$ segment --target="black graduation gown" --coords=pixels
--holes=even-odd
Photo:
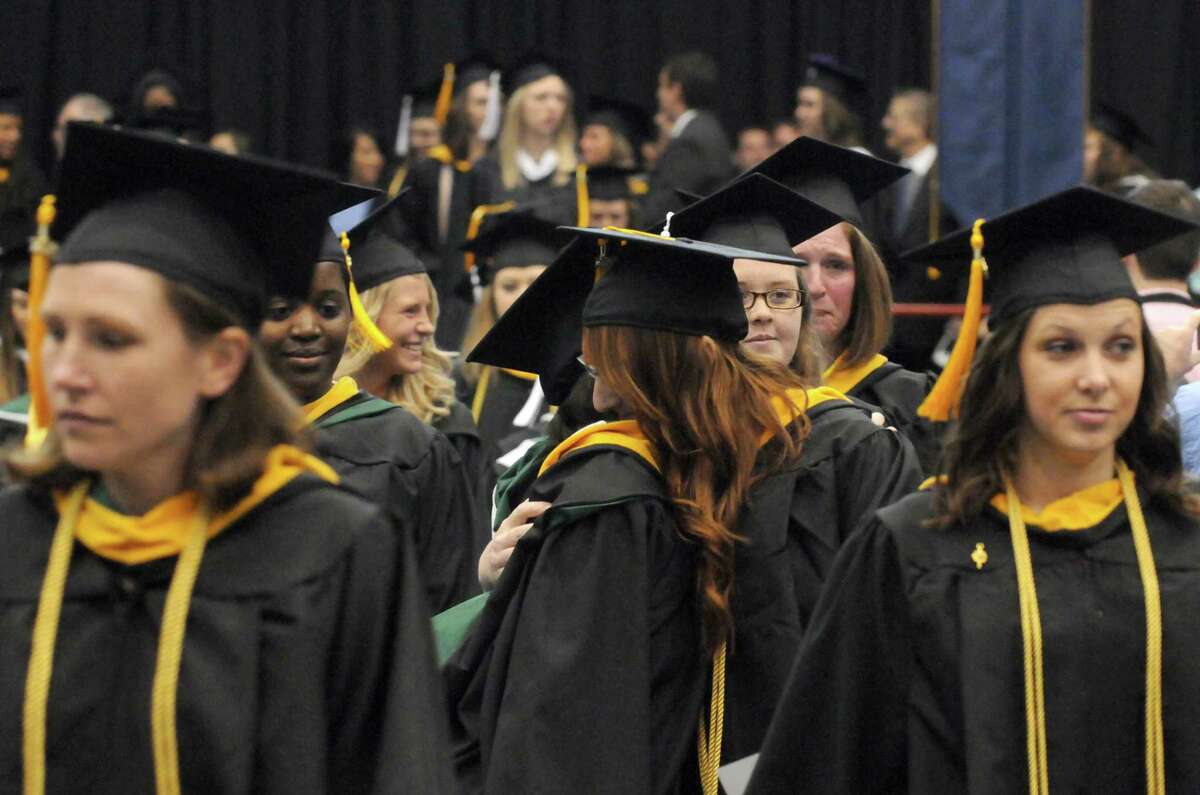
[[[573,452],[538,479],[528,496],[556,504],[521,539],[469,637],[443,669],[450,706],[455,760],[464,791],[495,793],[540,792],[673,793],[697,790],[696,732],[711,670],[703,652],[692,548],[680,539],[661,479],[638,457],[620,448],[596,446]]]
[[[883,511],[841,551],[766,741],[749,791],[756,793],[793,792],[806,786],[844,793],[901,792],[1011,793],[1028,791],[1022,643],[1016,579],[1007,518],[989,506],[976,522],[943,530],[922,526],[932,514],[932,494],[921,492]],[[1145,792],[1144,746],[1145,632],[1143,592],[1125,508],[1121,506],[1089,530],[1049,532],[1027,525],[1042,624],[1049,780],[1051,792]],[[1163,712],[1168,792],[1200,792],[1200,675],[1194,663],[1200,652],[1194,621],[1200,606],[1200,537],[1196,524],[1148,503],[1142,497],[1160,582],[1163,620]],[[984,544],[988,559],[980,570],[971,556],[979,542]]]
[[[528,209],[543,219],[565,225],[578,225],[578,210],[576,186],[574,176],[563,185],[556,185],[554,173],[536,182],[529,182],[514,189],[506,188],[502,182],[499,163],[492,155],[477,160],[472,170],[478,182],[480,191],[488,197],[485,203],[492,204],[513,201],[521,208]]]
[[[191,601],[177,693],[180,772],[185,793],[446,792],[450,770],[445,751],[445,720],[424,599],[408,539],[392,530],[382,513],[357,497],[307,475],[301,475],[208,542]],[[175,564],[174,557],[128,567],[102,558],[77,543],[72,557],[58,629],[48,704],[47,793],[152,793],[154,789],[150,721],[151,686],[165,595]],[[4,555],[0,556],[0,793],[19,793],[22,779],[22,706],[33,624],[57,515],[51,501],[15,486],[0,493]]]
[[[735,583],[731,601],[736,641],[727,663],[727,694],[723,762],[730,762],[758,751],[835,556],[844,541],[878,509],[916,490],[923,476],[911,446],[903,437],[870,421],[870,410],[854,402],[831,400],[817,404],[806,412],[812,425],[797,468],[767,477],[755,485],[739,518],[738,533],[746,539],[735,551]],[[767,446],[761,461],[771,461],[774,447]]]
[[[505,444],[519,428],[514,428],[513,422],[529,400],[536,381],[518,377],[498,368],[493,368],[485,385],[477,384],[470,391],[470,400],[463,401],[472,406],[481,388],[485,389],[477,426],[480,439],[485,449],[493,449],[498,457],[510,451],[511,445]],[[538,412],[538,420],[549,406],[543,396]]]
[[[918,416],[916,411],[936,382],[936,377],[932,373],[907,370],[893,362],[887,362],[869,374],[847,391],[847,395],[880,408],[891,424],[912,443],[925,473],[936,474],[940,468],[942,426]]]
[[[483,519],[477,515],[474,487],[458,454],[446,437],[424,424],[404,408],[361,392],[314,421],[317,453],[344,478],[344,483],[376,505],[386,509],[398,531],[407,532],[414,541],[418,569],[424,586],[431,616],[480,592],[476,573],[478,525]]]
[[[492,481],[491,464],[494,459],[494,452],[483,447],[469,408],[459,401],[454,401],[448,416],[436,418],[432,424],[433,428],[445,436],[457,451],[476,494],[476,506],[481,504],[485,494],[489,494]],[[485,517],[481,515],[475,523],[475,542],[474,551],[476,558],[490,539],[490,534]]]

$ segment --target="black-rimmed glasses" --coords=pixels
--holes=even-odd
[[[752,309],[761,296],[768,308],[778,310],[789,310],[801,307],[804,303],[805,294],[804,290],[779,288],[763,292],[742,290],[741,295],[744,309],[748,311]]]

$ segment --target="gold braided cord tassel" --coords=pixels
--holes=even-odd
[[[1163,795],[1166,791],[1162,691],[1162,661],[1163,647],[1161,602],[1159,584],[1148,531],[1132,474],[1125,462],[1118,461],[1117,468],[1132,533],[1143,588],[1146,620],[1146,691],[1145,714],[1147,792],[1151,795]]]
[[[45,753],[48,697],[57,632],[78,517],[90,484],[84,480],[72,489],[51,541],[48,564],[41,591],[34,625],[23,707],[23,795],[44,795],[46,778]]]
[[[42,347],[46,331],[40,311],[47,285],[51,259],[55,254],[56,246],[50,237],[50,228],[56,216],[56,196],[47,194],[43,197],[36,213],[37,233],[31,244],[29,297],[28,301],[29,317],[26,333],[27,348],[26,373],[30,396],[29,421],[24,446],[32,449],[41,445],[52,421],[52,410],[44,380],[42,357]]]
[[[1146,623],[1145,759],[1147,791],[1151,795],[1165,795],[1165,746],[1162,712],[1162,622],[1160,590],[1148,531],[1132,473],[1123,461],[1117,460],[1117,471],[1129,520],[1143,588]],[[1012,485],[1010,481],[1006,485],[1010,531],[1018,582],[1024,659],[1028,763],[1031,795],[1049,795],[1047,752],[1042,638],[1040,617],[1027,534],[1019,500]]]
[[[151,715],[151,731],[157,795],[179,795],[181,791],[176,724],[176,709],[178,681],[192,591],[197,577],[206,543],[210,512],[202,508],[197,514],[187,543],[177,561],[168,590],[164,608],[152,688]]]
[[[590,225],[590,199],[587,184],[587,166],[581,163],[576,166],[575,174],[577,209],[577,226],[586,227]]]
[[[704,795],[717,795],[719,787],[719,771],[723,738],[725,687],[726,644],[723,642],[713,660],[712,667],[711,700],[709,712],[709,722],[707,730],[702,716],[698,726],[698,754],[702,791]]]

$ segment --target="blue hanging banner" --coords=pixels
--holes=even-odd
[[[1004,211],[1079,183],[1082,178],[1082,151],[1087,98],[1087,0],[940,0],[938,42],[938,136],[941,201],[966,223],[978,217],[990,218]]]

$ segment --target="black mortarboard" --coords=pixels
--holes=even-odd
[[[866,90],[865,76],[858,70],[843,63],[834,56],[823,53],[810,54],[805,71],[803,85],[814,86],[833,95],[853,110],[857,110]]]
[[[1153,148],[1153,142],[1144,130],[1132,116],[1109,104],[1101,101],[1097,101],[1091,117],[1091,126],[1108,136],[1132,153],[1139,143]]]
[[[564,73],[562,66],[556,59],[543,52],[531,51],[518,58],[503,74],[503,88],[506,95],[510,97],[520,88],[550,75],[557,75],[562,77]]]
[[[456,62],[455,67],[454,92],[455,96],[473,83],[489,80],[492,73],[499,68],[491,54],[481,51],[476,51],[467,57]]]
[[[763,173],[861,228],[863,224],[860,204],[909,173],[909,169],[850,149],[805,136],[792,141],[746,173]]]
[[[586,171],[587,188],[589,198],[604,201],[623,199],[631,199],[633,195],[633,189],[630,180],[637,172],[632,169],[609,166],[588,167]]]
[[[732,247],[772,253],[788,257],[793,256],[792,247],[841,222],[842,217],[762,174],[752,173],[709,195],[673,215],[670,222],[670,234]]]
[[[630,101],[615,97],[593,96],[589,101],[585,125],[597,124],[606,126],[623,136],[634,149],[636,155],[640,144],[654,136],[652,114],[640,105]]]
[[[181,143],[152,134],[85,123],[72,122],[59,175],[54,238],[64,241],[56,260],[59,265],[93,261],[119,261],[150,269],[173,281],[187,285],[235,312],[247,327],[257,330],[269,288],[282,295],[303,297],[308,291],[323,223],[331,211],[376,193],[341,184],[320,172],[255,156],[231,156],[203,146]]]
[[[401,220],[397,219],[412,189],[408,188],[383,203],[347,232],[353,264],[353,276],[359,290],[367,290],[402,276],[426,273],[426,267],[410,248],[402,243],[396,233]]]
[[[972,285],[968,292],[963,331],[940,378],[921,408],[922,415],[936,420],[946,420],[956,408],[974,352],[974,340],[985,288],[990,306],[989,326],[994,330],[1027,309],[1058,303],[1090,305],[1120,298],[1140,300],[1120,257],[1198,228],[1193,223],[1081,185],[1005,213],[980,224],[982,255],[987,264],[987,284],[983,287],[981,262],[974,261],[971,229],[961,230],[903,255],[906,260],[945,267],[972,267]]]
[[[22,100],[23,100],[23,92],[19,86],[11,85],[7,86],[0,86],[0,114],[19,116],[24,116]]]
[[[732,263],[740,258],[796,263],[795,259],[687,240],[640,233],[570,227],[565,229],[579,235],[496,323],[469,355],[468,360],[540,374],[544,393],[552,403],[562,403],[579,373],[573,362],[581,349],[581,333],[584,326],[620,325],[670,331],[687,335],[703,335],[730,342],[740,341],[747,332],[747,321]]]
[[[461,250],[474,253],[481,284],[487,284],[498,270],[506,267],[536,265],[547,265],[555,259],[561,247],[571,236],[560,231],[556,223],[546,220],[529,211],[512,211],[489,216],[479,234],[474,238],[461,246]]]

